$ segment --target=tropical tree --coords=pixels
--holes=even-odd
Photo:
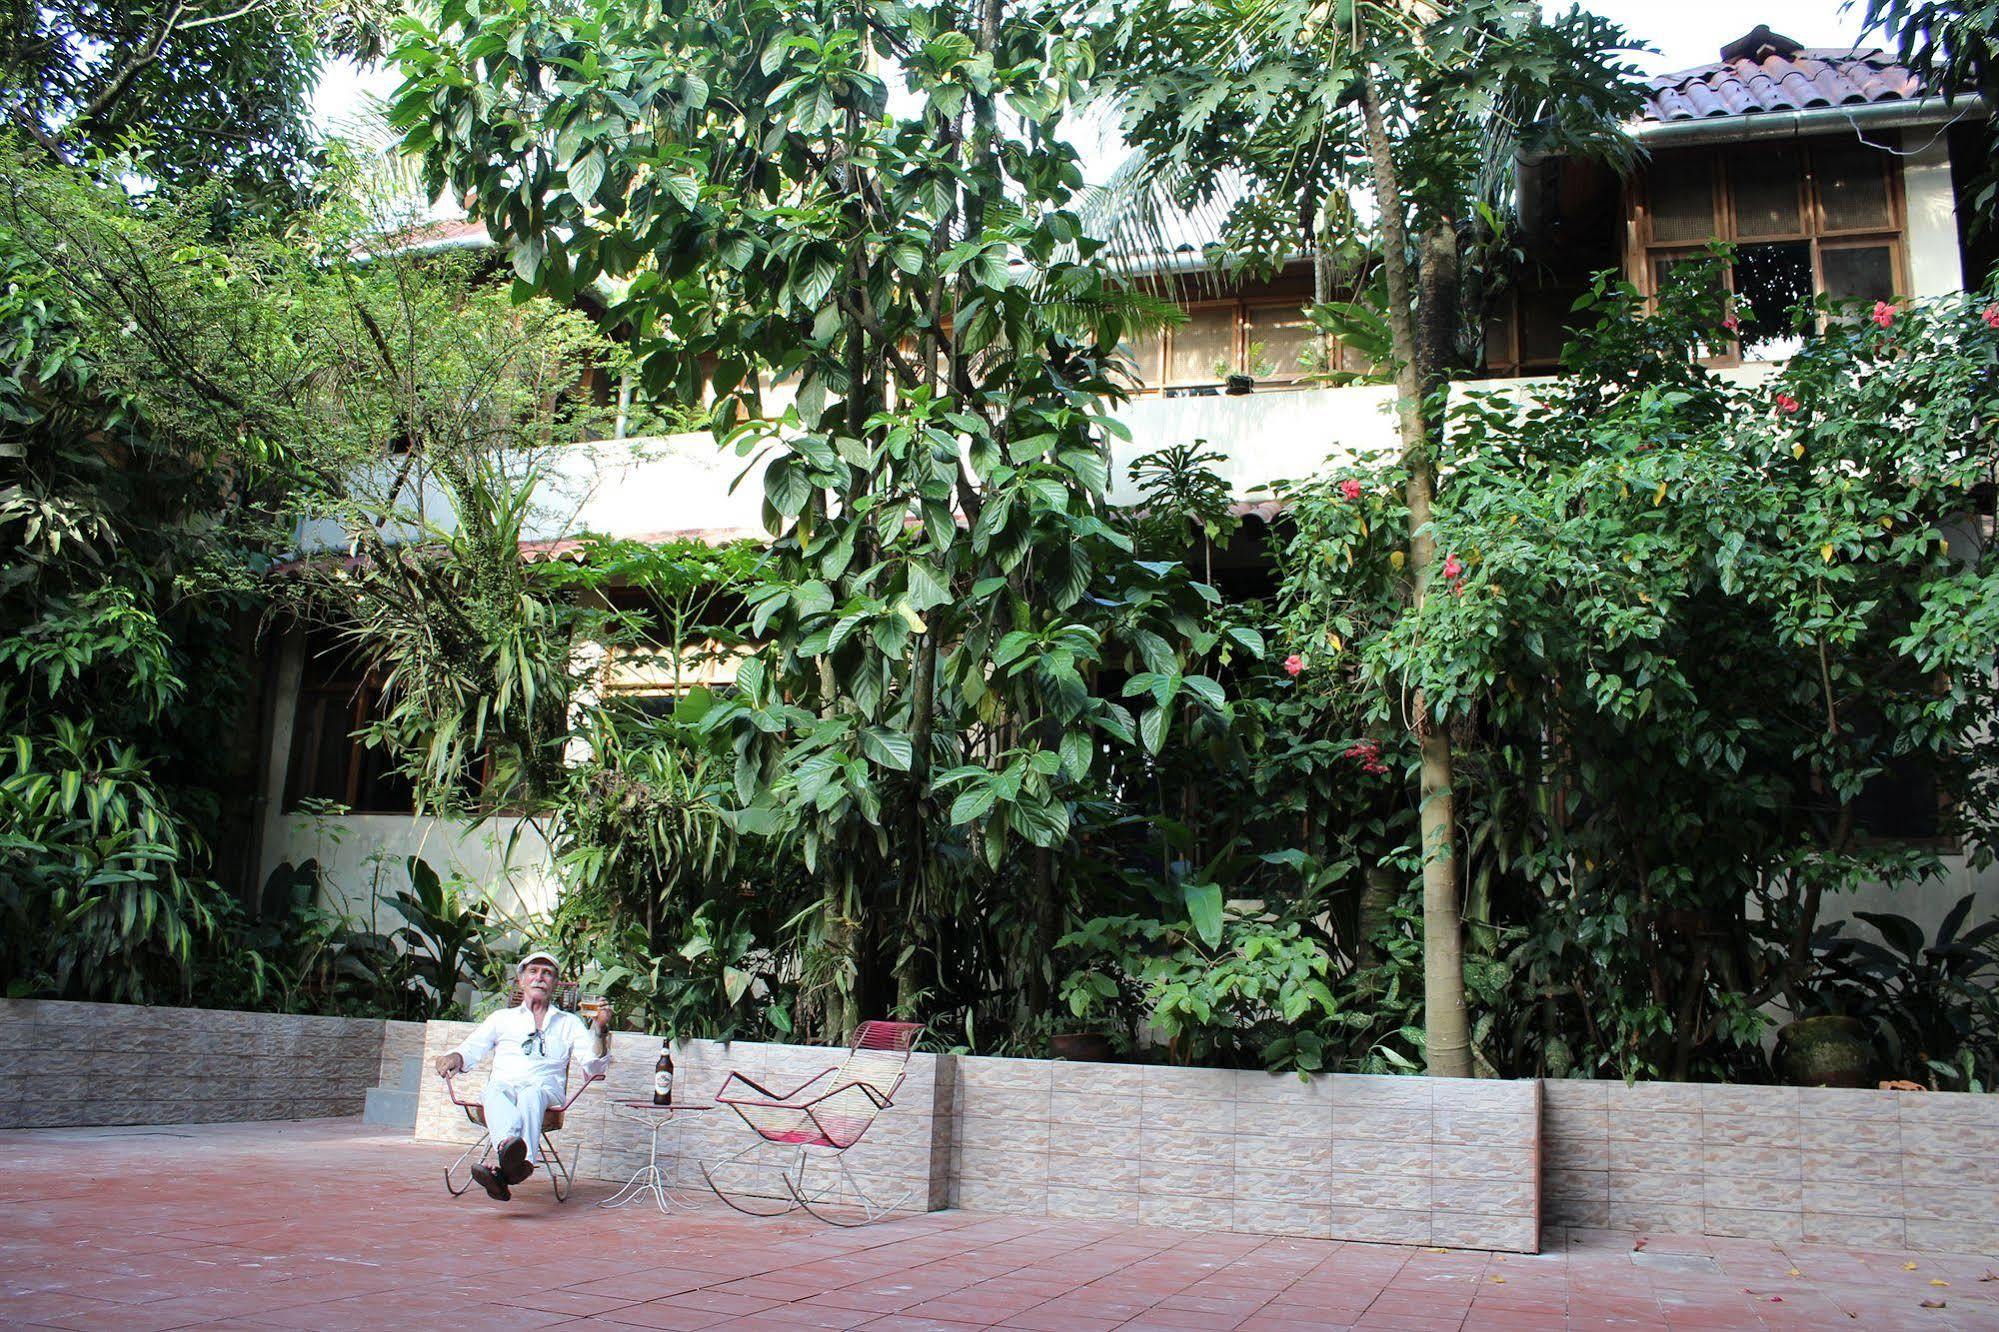
[[[1992,393],[1999,309],[1965,296],[1835,318],[1800,312],[1809,342],[1773,385],[1733,385],[1699,364],[1702,348],[1725,337],[1712,263],[1675,276],[1649,316],[1636,289],[1607,275],[1597,280],[1563,376],[1538,387],[1468,397],[1453,413],[1432,527],[1444,559],[1438,595],[1407,609],[1379,589],[1398,549],[1394,491],[1374,478],[1320,482],[1301,496],[1291,553],[1296,633],[1319,631],[1318,606],[1339,605],[1348,652],[1322,653],[1302,680],[1335,694],[1390,683],[1420,691],[1457,731],[1476,931],[1508,973],[1474,1030],[1482,1065],[1512,1075],[1759,1076],[1768,1005],[1811,1011],[1825,905],[1866,883],[1915,883],[1941,874],[1937,841],[1879,835],[1879,797],[1901,791],[1978,864],[1992,855],[1992,788],[1992,553],[1971,516],[1993,466],[1981,423]]]
[[[468,195],[509,251],[523,289],[560,294],[604,274],[626,285],[614,316],[631,329],[642,377],[653,391],[717,395],[723,430],[759,466],[774,543],[764,582],[750,594],[750,633],[766,644],[704,724],[731,739],[739,829],[788,839],[824,888],[803,944],[825,1031],[842,1032],[860,1011],[932,996],[1020,995],[1025,1012],[1046,1007],[1066,906],[1055,853],[1074,836],[1077,795],[1104,744],[1159,747],[1178,709],[1226,707],[1216,681],[1185,669],[1203,595],[1179,569],[1136,564],[1104,513],[1113,349],[1136,315],[1157,311],[1074,259],[1076,156],[1056,132],[1093,59],[1054,5],[856,5],[830,0],[808,6],[646,7],[593,2],[556,16],[445,4],[438,25],[407,27],[394,117],[443,185]],[[1137,713],[1093,687],[1101,668],[1129,666]],[[783,410],[756,415],[773,377],[795,392]]]
[[[294,205],[303,198],[316,141],[309,118],[311,91],[328,54],[375,54],[386,8],[365,0],[340,5],[306,0],[58,0],[9,6],[0,33],[0,106],[11,129],[56,163],[84,168],[105,157],[119,174],[175,192],[221,180],[232,188],[212,201],[233,215],[265,204]]]
[[[1533,4],[1494,0],[1457,4],[1324,4],[1317,0],[1185,6],[1160,0],[1123,9],[1103,32],[1127,137],[1154,164],[1146,169],[1186,204],[1237,189],[1226,238],[1235,251],[1265,266],[1297,253],[1315,256],[1318,294],[1326,295],[1328,256],[1364,237],[1378,270],[1396,394],[1404,548],[1399,583],[1410,606],[1418,612],[1432,591],[1438,553],[1432,531],[1442,393],[1480,311],[1466,299],[1467,272],[1496,247],[1512,170],[1520,151],[1617,152],[1616,123],[1636,103],[1626,69],[1612,58],[1623,39],[1616,28],[1579,11],[1550,23]],[[1449,720],[1418,690],[1406,713],[1418,743],[1415,765],[1424,887],[1427,1055],[1431,1072],[1459,1076],[1471,1071],[1462,963],[1461,865]],[[1320,307],[1327,328],[1339,326],[1334,309]]]

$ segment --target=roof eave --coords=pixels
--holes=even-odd
[[[1816,107],[1787,111],[1759,111],[1668,122],[1644,121],[1632,127],[1632,136],[1648,149],[1728,142],[1747,142],[1789,138],[1845,130],[1857,132],[1943,123],[1986,116],[1987,109],[1981,97],[1969,95],[1947,100],[1941,96],[1850,105]]]

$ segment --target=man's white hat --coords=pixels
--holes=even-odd
[[[558,959],[550,952],[539,950],[530,953],[518,961],[516,971],[517,975],[524,971],[528,965],[537,961],[545,962],[557,971],[557,975],[561,974],[561,967]]]

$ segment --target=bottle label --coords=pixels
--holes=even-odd
[[[670,1093],[672,1082],[672,1070],[657,1070],[653,1082],[653,1089],[656,1095],[664,1096]]]

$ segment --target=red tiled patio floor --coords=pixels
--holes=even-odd
[[[1179,1329],[1899,1328],[1999,1328],[1999,1261],[1969,1257],[1657,1236],[1574,1233],[1543,1256],[1496,1255],[944,1212],[846,1231],[801,1218],[749,1219],[712,1202],[669,1220],[648,1209],[597,1210],[613,1186],[589,1180],[559,1209],[537,1179],[510,1204],[445,1195],[438,1174],[451,1153],[337,1120],[306,1123],[0,1133],[0,1324],[146,1332],[186,1326],[293,1329],[531,1327],[586,1323],[605,1328],[811,1328],[954,1332],[994,1326],[1038,1332]]]

